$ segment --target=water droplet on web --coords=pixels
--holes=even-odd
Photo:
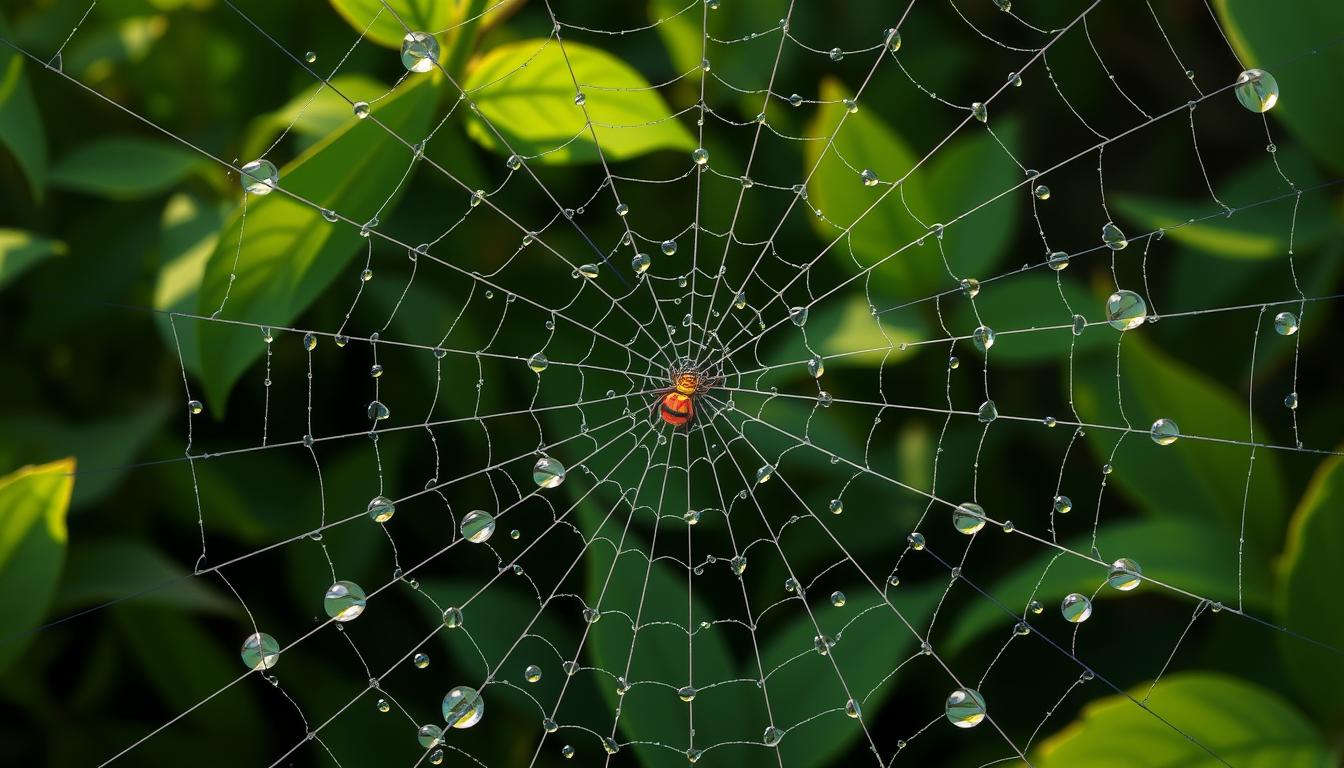
[[[910,548],[916,551],[922,551],[925,547],[926,543],[924,535],[916,531],[909,534],[906,539]]]
[[[392,519],[395,512],[395,505],[392,500],[384,496],[379,495],[374,497],[367,505],[367,512],[370,518],[376,522],[380,523],[384,523]]]
[[[1279,335],[1288,336],[1295,334],[1299,329],[1299,323],[1297,318],[1292,312],[1280,312],[1274,318],[1274,329]]]
[[[353,104],[352,110],[355,117],[362,120],[367,118],[370,113],[370,106],[367,102],[359,101]]]
[[[692,159],[696,165],[705,166],[709,160],[709,151],[702,147],[694,150],[691,155]]]
[[[790,105],[791,106],[796,108],[802,105],[804,100],[802,96],[796,93],[789,95],[787,100]]]
[[[413,665],[418,669],[424,669],[428,667],[430,663],[430,657],[422,652],[420,653],[416,653],[413,658]]]
[[[842,500],[837,498],[830,501],[828,508],[831,513],[835,515],[839,515],[843,513],[844,509],[844,505]]]
[[[599,273],[599,268],[597,264],[587,263],[579,266],[574,275],[588,279],[594,279],[598,277]]]
[[[390,411],[387,406],[380,401],[375,400],[370,403],[367,408],[367,415],[369,419],[377,421],[385,420],[390,417]]]
[[[522,166],[523,162],[521,157],[516,154],[511,154],[506,160],[506,167],[512,171],[518,171]]]
[[[575,105],[582,107],[586,102],[586,96],[583,92],[579,91],[575,95],[573,100]]]
[[[770,465],[764,465],[755,472],[755,480],[757,484],[768,482],[773,477],[774,471],[774,467]]]
[[[614,755],[619,751],[620,747],[619,743],[615,741],[615,739],[611,737],[605,737],[603,740],[603,750],[609,755]]]
[[[401,60],[404,67],[410,72],[421,73],[428,72],[434,68],[438,61],[440,53],[440,45],[433,35],[423,32],[414,31],[406,34],[403,39],[401,49]]]
[[[678,689],[677,694],[681,701],[689,703],[689,702],[693,701],[698,691],[693,686],[687,685]]]
[[[972,335],[972,339],[975,346],[979,351],[984,352],[993,346],[995,342],[995,334],[993,330],[987,326],[981,325],[975,329]]]
[[[804,326],[808,318],[808,307],[791,307],[788,312],[790,321],[795,325],[800,327]]]
[[[846,603],[846,595],[841,591],[838,590],[831,593],[830,600],[833,606],[838,607],[843,607]]]
[[[1069,264],[1070,257],[1068,253],[1063,251],[1056,251],[1048,255],[1047,263],[1050,268],[1055,271],[1061,271],[1067,268]]]
[[[968,688],[959,688],[951,693],[948,697],[945,704],[945,715],[952,724],[959,728],[971,728],[977,726],[986,718],[986,703],[984,698],[977,690]],[[1001,5],[1006,4],[1006,0],[997,0]]]
[[[1102,239],[1104,244],[1112,251],[1118,251],[1127,247],[1128,242],[1124,234],[1117,225],[1112,222],[1107,222],[1102,229]]]
[[[834,397],[828,392],[823,390],[818,392],[817,401],[821,407],[829,407],[833,403]]]
[[[564,758],[569,759],[573,758],[576,752],[574,747],[570,745],[564,745],[561,750],[561,753]]]
[[[815,652],[824,656],[829,654],[829,650],[833,647],[835,643],[834,639],[826,635],[816,635],[814,639],[813,647]]]
[[[745,292],[739,292],[735,297],[734,304],[735,308],[740,310],[745,308],[747,305],[747,297]]]
[[[1153,441],[1157,444],[1163,446],[1169,445],[1177,441],[1180,436],[1179,426],[1174,421],[1164,418],[1160,418],[1153,423],[1150,429],[1150,435]]]
[[[1121,331],[1127,331],[1141,326],[1146,319],[1147,311],[1146,302],[1135,292],[1127,290],[1120,290],[1110,295],[1107,300],[1105,308],[1107,322],[1114,328]]]
[[[997,408],[992,400],[986,400],[980,406],[977,412],[977,418],[982,423],[990,423],[998,418]]]
[[[745,556],[739,555],[732,558],[729,563],[731,571],[736,575],[740,576],[745,572],[747,565],[747,560]]]
[[[1108,573],[1107,585],[1119,591],[1130,591],[1136,588],[1142,581],[1142,569],[1137,561],[1127,558],[1119,558],[1113,562]]]
[[[527,366],[536,373],[540,373],[546,370],[549,364],[548,358],[543,354],[539,352],[529,357],[527,361]]]
[[[985,510],[979,505],[971,502],[967,502],[959,505],[953,512],[952,521],[955,528],[960,532],[967,535],[975,534],[982,529],[985,523]]]
[[[981,102],[974,102],[971,106],[971,111],[974,118],[981,123],[987,123],[987,106]]]
[[[1081,623],[1086,621],[1092,613],[1092,606],[1089,598],[1079,593],[1074,592],[1066,596],[1061,603],[1061,613],[1064,619],[1072,623]]]
[[[482,510],[473,510],[464,515],[460,524],[460,531],[463,538],[472,543],[484,543],[490,539],[497,527],[493,516]]]
[[[328,616],[338,622],[349,622],[362,614],[366,605],[366,593],[359,585],[352,581],[340,580],[331,585],[326,591],[323,602],[324,610]]]
[[[540,488],[555,488],[564,482],[566,470],[563,464],[557,460],[547,457],[543,457],[534,464],[532,474],[533,480]]]
[[[1293,392],[1285,396],[1283,403],[1285,407],[1291,410],[1295,410],[1298,406],[1298,397],[1297,393]]]
[[[443,718],[452,728],[463,729],[472,727],[481,720],[485,709],[483,699],[475,689],[467,686],[458,686],[451,689],[444,697],[441,708]]]
[[[1029,635],[1031,630],[1029,625],[1023,621],[1018,621],[1014,627],[1014,634],[1018,636],[1024,636]]]
[[[784,731],[772,725],[766,728],[763,735],[763,743],[769,747],[776,747],[780,742],[784,736]]]
[[[591,608],[584,608],[582,612],[582,616],[585,622],[589,624],[595,624],[600,620],[601,616],[600,612],[598,610]]]
[[[442,730],[439,726],[431,724],[427,724],[420,727],[417,731],[417,740],[422,747],[428,749],[438,745],[442,740]]]
[[[252,194],[263,195],[269,194],[278,185],[279,173],[277,168],[271,161],[264,159],[257,159],[242,166],[240,174],[240,183],[245,191]]]
[[[274,637],[266,633],[254,633],[246,638],[241,648],[241,658],[244,665],[249,669],[259,671],[274,667],[279,660],[280,648]]]
[[[443,622],[444,626],[450,629],[454,629],[463,625],[463,614],[460,608],[454,607],[448,607],[443,613]]]
[[[1044,185],[1037,185],[1033,191],[1034,196],[1039,200],[1044,201],[1049,199],[1051,195],[1051,192],[1048,186]]]
[[[390,703],[385,699],[379,698],[376,703],[376,709],[381,713],[388,713],[391,708]]]
[[[1279,97],[1279,87],[1275,78],[1265,70],[1257,69],[1249,69],[1239,75],[1233,88],[1238,101],[1247,109],[1253,112],[1262,113],[1266,112],[1275,106]]]

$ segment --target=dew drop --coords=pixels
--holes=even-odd
[[[443,718],[452,728],[459,729],[469,728],[480,722],[485,709],[483,699],[475,689],[468,686],[458,686],[451,689],[444,697],[441,708]]]
[[[810,375],[815,379],[819,378],[825,373],[825,366],[822,357],[818,355],[813,355],[809,360],[807,364],[807,368]]]
[[[274,637],[266,633],[254,633],[247,637],[241,647],[241,658],[244,665],[250,670],[259,671],[274,667],[278,661],[280,653],[280,647]]]
[[[412,31],[406,34],[402,41],[401,52],[401,60],[405,68],[410,72],[423,73],[432,70],[438,62],[440,51],[439,44],[433,35],[423,32]]]
[[[444,626],[450,629],[454,629],[462,626],[463,622],[463,614],[460,608],[454,607],[449,607],[443,613],[443,622]]]
[[[788,312],[790,321],[795,325],[799,327],[804,326],[808,318],[808,307],[791,307]]]
[[[395,512],[395,505],[392,500],[384,496],[379,495],[374,497],[367,505],[367,513],[372,520],[379,523],[384,523],[392,519]]]
[[[976,328],[972,335],[972,339],[975,346],[979,351],[984,352],[993,346],[995,341],[995,334],[993,330],[987,326],[981,325]]]
[[[352,110],[355,117],[361,120],[366,119],[370,113],[370,106],[367,102],[359,101],[354,103]]]
[[[527,365],[534,373],[540,373],[546,370],[549,364],[548,358],[543,354],[539,352],[529,357],[527,361]]]
[[[948,720],[958,728],[971,728],[976,726],[984,720],[986,715],[986,705],[984,697],[975,689],[965,688],[959,688],[951,693],[948,697],[945,704],[945,713]]]
[[[1072,509],[1073,504],[1071,500],[1068,496],[1060,495],[1056,495],[1053,501],[1053,511],[1059,514],[1068,514]]]
[[[796,108],[802,105],[804,100],[802,96],[796,93],[789,95],[787,100],[790,105],[791,106]]]
[[[562,756],[566,759],[572,759],[575,754],[575,748],[571,745],[564,745],[561,750]]]
[[[709,160],[709,153],[707,149],[701,147],[694,150],[691,155],[692,159],[696,165],[705,166]]]
[[[747,560],[745,556],[737,555],[730,560],[730,570],[736,575],[740,576],[745,572],[747,565]]]
[[[338,622],[348,622],[360,616],[366,607],[366,593],[359,585],[351,581],[341,580],[331,585],[326,591],[323,602],[324,610],[328,616]]]
[[[836,607],[843,607],[846,603],[846,595],[841,591],[837,590],[832,593],[830,597],[831,604]]]
[[[784,731],[772,725],[766,728],[763,735],[763,743],[769,747],[776,747],[780,742],[784,736]]]
[[[1064,251],[1057,251],[1050,254],[1047,261],[1048,266],[1053,270],[1058,272],[1067,268],[1070,257],[1068,253]]]
[[[972,114],[976,120],[982,123],[987,123],[987,106],[981,102],[974,102],[971,106],[971,110]]]
[[[460,524],[461,535],[468,541],[474,543],[484,543],[490,539],[497,527],[493,516],[482,510],[473,510],[464,515]]]
[[[873,170],[869,169],[863,169],[860,175],[863,185],[869,187],[876,186],[879,182],[879,178]]]
[[[755,480],[757,484],[761,484],[767,482],[773,477],[774,471],[774,467],[770,465],[764,465],[755,472]]]
[[[980,422],[988,424],[992,422],[998,418],[997,408],[992,400],[987,400],[982,403],[977,412],[977,417]]]
[[[1264,113],[1276,105],[1279,95],[1279,87],[1275,78],[1269,73],[1260,69],[1250,69],[1243,72],[1238,76],[1234,90],[1237,100],[1248,110],[1258,113]]]
[[[906,540],[910,548],[916,551],[922,551],[925,547],[926,543],[924,535],[916,531],[909,534],[908,535]]]
[[[1112,251],[1118,251],[1123,249],[1129,244],[1124,234],[1117,225],[1112,222],[1107,222],[1102,229],[1102,239],[1104,244]]]
[[[1163,446],[1169,445],[1177,441],[1180,436],[1180,431],[1178,425],[1174,421],[1164,418],[1160,418],[1152,424],[1150,431],[1150,435],[1153,441],[1157,444]]]
[[[376,421],[387,420],[390,416],[390,411],[387,406],[380,401],[376,400],[370,403],[367,408],[367,415],[369,419]]]
[[[1066,621],[1073,623],[1081,623],[1086,621],[1092,613],[1092,606],[1089,598],[1079,593],[1074,592],[1066,596],[1061,603],[1061,612]]]
[[[1051,195],[1051,192],[1048,186],[1044,185],[1037,185],[1033,191],[1034,196],[1039,200],[1044,201],[1049,199]]]
[[[1147,306],[1143,298],[1133,291],[1121,290],[1110,295],[1106,303],[1105,308],[1107,322],[1114,328],[1121,331],[1127,331],[1138,327],[1146,321]]]
[[[1275,330],[1279,335],[1288,336],[1295,334],[1299,329],[1299,323],[1297,318],[1293,313],[1287,312],[1280,312],[1274,318],[1274,326]]]
[[[631,265],[635,273],[642,274],[646,272],[651,264],[651,258],[648,254],[638,253],[632,258]],[[675,251],[675,246],[673,250]]]
[[[386,713],[390,711],[391,707],[389,702],[385,699],[379,698],[376,703],[376,709],[381,713]]]
[[[985,510],[979,505],[971,502],[967,502],[959,505],[953,512],[952,521],[955,528],[960,532],[967,535],[975,534],[982,529],[985,523]]]
[[[413,665],[419,669],[424,669],[428,667],[430,663],[430,657],[422,652],[420,653],[416,653],[413,658]]]
[[[689,703],[695,699],[697,691],[693,686],[687,685],[678,689],[677,694],[681,701]]]
[[[270,160],[258,159],[245,164],[241,169],[240,180],[242,187],[246,192],[259,195],[269,194],[278,184],[279,173],[277,168]]]
[[[566,469],[562,463],[557,460],[547,457],[543,457],[534,464],[532,474],[533,480],[540,488],[556,488],[564,481],[566,474]]]
[[[1138,587],[1142,580],[1142,569],[1137,561],[1127,558],[1121,558],[1114,561],[1109,569],[1107,581],[1108,586],[1120,591],[1130,591]]]

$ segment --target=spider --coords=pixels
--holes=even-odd
[[[670,372],[671,386],[658,391],[650,409],[650,419],[654,420],[656,414],[666,423],[676,428],[689,428],[701,410],[709,407],[709,402],[700,402],[699,398],[719,383],[720,378],[712,372],[704,372],[682,368],[675,368]],[[677,361],[684,365],[686,361]]]

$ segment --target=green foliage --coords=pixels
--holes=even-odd
[[[38,626],[46,615],[48,605],[56,589],[65,557],[67,540],[66,515],[74,482],[74,459],[66,459],[43,465],[25,467],[0,479],[0,591],[23,598],[11,602],[6,611],[6,642],[0,645],[0,671],[12,663],[30,640],[23,635]]]
[[[210,315],[225,304],[221,317],[282,325],[291,321],[326,288],[363,243],[357,227],[344,222],[327,223],[316,209],[289,196],[287,192],[358,221],[369,221],[383,209],[385,200],[400,193],[402,178],[412,163],[410,145],[421,140],[427,129],[438,86],[433,75],[413,78],[379,105],[381,126],[349,117],[349,124],[281,169],[280,190],[247,201],[245,218],[241,210],[229,220],[205,269],[198,302],[200,314]],[[202,368],[209,402],[222,415],[229,390],[245,369],[265,351],[257,335],[217,324],[199,324],[199,340]],[[246,243],[239,247],[245,226]]]
[[[1339,557],[1338,547],[1344,535],[1344,460],[1333,456],[1321,465],[1291,520],[1286,547],[1280,564],[1281,574],[1277,598],[1279,621],[1295,632],[1336,649],[1344,647],[1344,627],[1331,607],[1337,586],[1344,583],[1344,560]],[[1317,697],[1320,690],[1338,690],[1344,683],[1344,672],[1338,652],[1284,634],[1279,639],[1285,666],[1298,690],[1312,701],[1311,715],[1328,727],[1338,727],[1344,708],[1336,696]]]
[[[12,229],[0,229],[0,290],[27,271],[48,258],[64,255],[67,251],[66,245],[59,241],[29,232]]]
[[[136,596],[138,605],[161,606],[176,610],[198,611],[219,614],[233,614],[238,607],[211,585],[196,579],[174,559],[147,542],[120,538],[109,538],[71,547],[69,560],[54,602],[53,612],[64,615],[106,602]]]
[[[1333,756],[1301,713],[1271,691],[1226,675],[1207,673],[1184,673],[1167,676],[1154,687],[1145,704],[1171,725],[1136,706],[1127,696],[1116,695],[1088,704],[1080,721],[1041,744],[1032,763],[1043,768],[1127,768],[1135,765],[1204,768],[1227,765],[1290,768],[1327,768],[1336,764]],[[1146,684],[1129,691],[1129,696],[1142,700],[1148,693]]]
[[[1214,0],[1225,31],[1247,67],[1268,67],[1280,86],[1281,96],[1272,112],[1319,158],[1331,164],[1336,171],[1344,171],[1344,147],[1338,139],[1344,132],[1344,107],[1337,99],[1321,98],[1322,94],[1338,94],[1344,86],[1344,54],[1332,38],[1344,25],[1344,5],[1337,3],[1294,3],[1291,9],[1258,0]],[[1303,45],[1314,43],[1322,47],[1303,61]]]
[[[197,152],[175,142],[131,136],[100,138],[85,144],[59,160],[50,170],[49,179],[53,186],[117,200],[128,200],[154,196],[177,186],[189,175],[206,163]]]
[[[391,48],[400,49],[407,28],[437,35],[457,22],[462,4],[462,0],[387,0],[386,4],[381,0],[331,0],[331,4],[349,23],[356,30],[364,33],[365,39],[377,44]]]
[[[468,117],[468,135],[482,146],[501,154],[510,154],[495,132],[518,154],[526,156],[542,155],[532,161],[555,165],[598,161],[598,145],[607,161],[624,160],[657,150],[690,150],[696,147],[692,135],[671,113],[663,99],[636,69],[604,50],[571,41],[562,46],[554,40],[527,39],[495,47],[474,64],[463,86],[494,130],[474,114]],[[589,88],[583,109],[575,104],[575,78],[578,83],[602,83],[602,89]],[[597,146],[584,122],[585,109],[596,133]]]
[[[41,199],[45,188],[47,171],[47,142],[38,108],[24,69],[29,64],[19,52],[8,46],[0,46],[0,145],[9,150],[25,174],[33,198]],[[0,34],[9,39],[13,34],[0,16]]]

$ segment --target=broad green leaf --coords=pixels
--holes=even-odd
[[[911,588],[904,587],[887,591],[893,611],[867,582],[858,582],[845,589],[846,603],[841,609],[829,605],[824,594],[811,599],[814,623],[798,601],[787,601],[771,609],[772,621],[778,622],[780,613],[787,616],[787,624],[763,637],[762,660],[769,676],[766,682],[775,726],[788,730],[779,747],[791,765],[816,767],[838,765],[841,757],[865,734],[858,722],[848,717],[844,708],[850,696],[859,702],[862,718],[869,728],[879,720],[882,706],[901,684],[901,678],[887,676],[914,653],[919,641],[905,623],[924,633],[935,605],[943,593],[944,585],[930,583]],[[818,625],[824,634],[836,640],[828,658],[813,651]],[[742,676],[751,678],[757,675],[754,658],[743,667]],[[842,687],[834,666],[838,666],[846,687]]]
[[[1344,539],[1344,460],[1337,456],[1323,462],[1301,500],[1290,524],[1286,547],[1281,563],[1278,603],[1280,622],[1301,635],[1337,648],[1344,647],[1344,624],[1333,607],[1337,602],[1339,585],[1344,584],[1344,559],[1339,557],[1338,546]],[[1303,693],[1313,698],[1313,715],[1329,728],[1338,727],[1344,708],[1336,697],[1316,698],[1315,691],[1337,690],[1344,685],[1344,669],[1338,653],[1328,651],[1306,641],[1280,633],[1281,654],[1289,675]]]
[[[111,538],[71,547],[70,558],[55,599],[55,613],[64,614],[106,602],[134,596],[137,604],[156,604],[181,609],[232,615],[237,604],[226,598],[206,580],[190,577],[190,571],[151,544],[131,539]]]
[[[248,159],[259,156],[281,132],[286,130],[300,139],[299,145],[303,150],[336,131],[349,121],[353,113],[351,104],[337,92],[352,100],[372,103],[377,108],[376,99],[389,91],[388,87],[376,79],[360,74],[342,74],[330,79],[330,85],[314,83],[276,110],[253,120],[241,154]]]
[[[1344,4],[1333,2],[1311,2],[1267,3],[1260,0],[1215,0],[1222,27],[1247,67],[1268,67],[1280,86],[1280,98],[1269,114],[1280,120],[1317,156],[1344,173],[1344,145],[1338,138],[1344,134],[1344,106],[1339,100],[1322,96],[1344,92],[1344,51],[1333,40],[1344,27]],[[1247,112],[1232,128],[1263,132],[1260,116]],[[1236,72],[1220,72],[1217,83],[1220,87],[1235,80]],[[1235,104],[1235,95],[1229,91],[1217,97]],[[1315,55],[1302,56],[1309,50]]]
[[[74,37],[64,52],[63,70],[92,85],[98,85],[129,69],[127,65],[141,62],[146,59],[155,45],[169,30],[169,17],[164,13],[126,18],[104,26],[85,25],[80,28],[81,34]]]
[[[840,243],[830,251],[850,268],[867,267],[886,259],[873,273],[872,291],[887,302],[915,298],[955,284],[948,270],[959,276],[987,275],[1011,243],[1020,195],[1009,194],[977,210],[947,229],[942,241],[928,236],[921,245],[904,247],[928,233],[920,219],[930,226],[976,207],[1020,181],[1020,170],[987,131],[959,136],[894,191],[886,184],[865,187],[859,175],[862,170],[873,170],[882,182],[892,182],[908,174],[920,156],[871,110],[847,115],[841,100],[851,95],[841,84],[830,78],[822,81],[820,97],[824,102],[807,130],[808,134],[830,136],[843,115],[846,119],[830,150],[823,157],[824,142],[808,142],[805,163],[818,166],[809,183],[809,200],[826,215],[815,220],[819,235],[828,242],[852,224],[848,245]],[[1005,122],[998,135],[1010,146],[1018,133],[1015,123]]]
[[[637,530],[627,533],[623,551],[612,572],[613,546],[594,544],[587,557],[587,604],[601,608],[601,620],[590,626],[584,663],[623,675],[629,663],[631,681],[668,681],[679,685],[738,680],[737,667],[726,635],[740,628],[732,624],[713,624],[706,630],[699,623],[718,619],[714,608],[702,599],[702,583],[688,584],[686,572],[656,561],[651,568],[643,553],[650,549]],[[619,741],[666,742],[684,752],[689,729],[688,708],[673,691],[661,685],[635,685],[623,696],[617,697],[613,680],[599,673],[596,682],[610,708],[621,708]],[[765,725],[759,691],[751,682],[740,681],[707,688],[695,697],[696,742],[701,745],[758,738]],[[687,763],[683,754],[669,750],[640,749],[637,753],[645,765],[677,767]],[[600,533],[617,541],[631,509],[623,503]],[[657,497],[659,477],[651,471],[645,480],[641,505]],[[685,536],[686,525],[663,519],[658,536]],[[583,516],[587,525],[596,525],[602,516],[585,503]],[[638,615],[639,628],[631,658],[632,624]],[[688,669],[688,647],[694,655],[692,668]],[[608,587],[598,607],[598,596],[606,582]],[[642,518],[648,519],[648,507],[644,505]],[[746,756],[736,748],[728,754]],[[696,632],[689,639],[687,624]],[[762,713],[746,718],[742,713]]]
[[[1153,712],[1145,711],[1128,698],[1117,694],[1088,704],[1076,722],[1043,742],[1032,759],[1039,768],[1212,768],[1230,765],[1248,768],[1330,768],[1338,763],[1309,722],[1282,697],[1255,684],[1221,674],[1198,672],[1168,675],[1155,686],[1146,704]],[[1128,693],[1141,701],[1150,687],[1143,683]]]
[[[446,30],[459,19],[461,0],[387,0],[385,8],[382,0],[331,0],[331,4],[354,29],[364,34],[365,39],[386,47],[400,49],[407,27],[416,31],[435,33],[442,43],[443,36],[437,34]]]
[[[865,367],[897,364],[910,358],[915,353],[898,349],[900,345],[927,338],[929,332],[921,315],[916,311],[893,313],[880,319],[874,316],[863,296],[855,296],[841,303],[831,302],[824,303],[811,310],[806,326],[806,338],[812,349],[823,357],[828,370],[850,367]],[[806,362],[811,356],[802,333],[776,333],[769,353],[762,358],[770,366],[796,361],[796,367],[782,371],[807,377]]]
[[[154,292],[154,308],[161,311],[194,314],[197,309],[198,294],[208,260],[214,249],[225,214],[219,207],[186,193],[180,193],[170,198],[164,210],[160,231],[159,266]],[[174,353],[180,349],[183,363],[190,374],[199,376],[201,369],[197,333],[198,320],[182,318],[173,319],[161,313],[156,313],[155,322],[167,348]]]
[[[1340,215],[1331,209],[1329,194],[1304,194],[1300,200],[1290,197],[1237,212],[1231,218],[1219,215],[1222,209],[1209,197],[1196,200],[1117,195],[1114,201],[1117,209],[1129,219],[1139,222],[1145,232],[1167,227],[1166,237],[1204,253],[1228,259],[1265,259],[1286,256],[1291,233],[1295,252],[1302,253],[1341,229]],[[1266,159],[1215,188],[1223,202],[1235,208],[1291,191],[1271,159]],[[1277,153],[1277,159],[1285,174],[1301,188],[1310,188],[1320,183],[1320,176],[1302,152],[1286,148]],[[1191,225],[1191,219],[1203,219]],[[1296,223],[1293,227],[1296,206]]]
[[[65,255],[67,247],[63,242],[25,231],[14,229],[0,229],[0,290],[5,286],[42,261],[53,256]]]
[[[537,156],[532,162],[567,164],[598,161],[598,154],[590,131],[584,125],[584,110],[575,105],[575,80],[587,86],[585,107],[595,126],[598,143],[607,161],[619,161],[662,149],[692,150],[696,145],[690,132],[672,115],[664,100],[637,70],[612,54],[581,43],[564,42],[564,53],[555,40],[527,39],[494,48],[473,65],[464,86],[478,106],[480,116],[470,115],[467,134],[484,147],[505,155],[508,151],[481,118],[488,120],[518,155]]]
[[[9,46],[0,46],[0,145],[8,149],[27,178],[33,198],[40,200],[46,185],[47,165],[47,144],[39,110],[26,76],[24,56]],[[12,34],[4,21],[0,18],[0,34],[12,40]]]
[[[1136,501],[1149,515],[1198,520],[1235,532],[1240,528],[1250,450],[1243,446],[1191,439],[1198,436],[1245,440],[1249,429],[1245,397],[1231,393],[1220,383],[1157,350],[1144,337],[1142,328],[1128,332],[1121,349],[1120,376],[1124,414],[1139,432],[1125,437],[1113,462],[1116,471],[1107,480]],[[1262,557],[1281,539],[1287,508],[1278,458],[1273,451],[1257,452],[1246,512],[1246,537]],[[1117,399],[1115,367],[1102,357],[1074,365],[1074,402],[1085,423],[1124,426]],[[1145,432],[1157,418],[1173,419],[1187,437],[1171,445],[1157,446]],[[1087,437],[1096,455],[1107,458],[1121,433],[1108,429],[1087,429]],[[1114,338],[1119,332],[1105,325],[1089,327],[1086,332]],[[1256,425],[1256,435],[1268,434],[1262,425]]]
[[[105,419],[87,419],[78,423],[60,420],[40,413],[16,414],[0,417],[0,434],[7,436],[0,444],[0,466],[13,466],[29,458],[44,460],[62,456],[73,456],[83,468],[93,470],[82,476],[73,494],[72,508],[78,510],[87,508],[104,498],[116,488],[144,447],[159,430],[168,414],[167,408],[161,403],[150,402]]]
[[[383,204],[404,190],[403,178],[411,162],[411,151],[387,131],[412,144],[421,141],[428,127],[437,89],[433,75],[415,77],[380,104],[381,125],[351,117],[347,127],[307,151],[280,171],[279,191],[247,200],[245,220],[238,211],[227,224],[205,269],[198,305],[200,313],[208,316],[219,309],[227,289],[228,295],[221,317],[277,325],[291,323],[335,278],[363,242],[356,228],[343,222],[327,223],[319,211],[286,195],[285,190],[356,221],[366,221],[381,209],[385,217],[391,207]],[[204,322],[198,328],[202,369],[208,400],[222,415],[229,390],[246,368],[265,352],[254,330]]]
[[[681,0],[653,0],[648,6],[648,20],[658,22],[656,29],[665,46],[675,72],[680,73],[699,68],[706,53],[712,58],[712,67],[725,81],[735,83],[758,83],[761,88],[769,81],[779,40],[778,33],[759,34],[778,25],[778,20],[785,12],[785,6],[770,2],[746,2],[724,3],[706,18],[706,10],[701,3],[688,3]],[[763,102],[762,94],[738,95],[742,102],[751,104],[749,114],[756,114]],[[704,37],[707,22],[710,34],[717,38],[743,41],[732,45],[710,44],[706,52]],[[710,88],[718,87],[711,78]]]
[[[1102,333],[1085,333],[1081,336],[1073,337],[1071,325],[1073,313],[1090,314],[1097,300],[1067,269],[1059,274],[1042,267],[1024,274],[1011,274],[1004,278],[984,283],[975,301],[980,320],[997,332],[990,360],[996,364],[1035,364],[1068,360],[1071,341],[1076,354],[1113,345],[1114,341]],[[944,302],[944,313],[949,319],[948,325],[958,336],[970,335],[979,324],[968,300],[958,294]],[[962,342],[963,355],[971,350],[969,342]],[[950,313],[946,308],[949,303],[954,307]],[[1068,304],[1061,297],[1061,287]]]
[[[1237,604],[1237,545],[1236,532],[1202,525],[1192,520],[1163,519],[1130,519],[1100,527],[1096,544],[1105,558],[1127,557],[1139,562],[1145,576],[1212,600]],[[1045,606],[1056,606],[1069,592],[1094,593],[1107,576],[1107,568],[1082,558],[1043,547],[1040,555],[991,583],[987,575],[977,576],[979,585],[1013,611],[1022,611],[1030,599],[1037,599]],[[951,652],[964,647],[987,630],[998,626],[1006,634],[1015,619],[987,600],[978,600],[955,617],[955,624],[943,642]],[[1244,595],[1247,606],[1254,611],[1268,605],[1271,600],[1268,573],[1252,569],[1247,571]],[[1181,602],[1190,599],[1159,586],[1144,583],[1132,593],[1103,588],[1097,598],[1108,599],[1163,594]],[[1089,553],[1092,545],[1090,535],[1062,542],[1072,552]],[[1089,510],[1078,509],[1075,514],[1087,516],[1086,523],[1090,529],[1091,517]]]
[[[201,156],[184,146],[166,141],[135,136],[99,138],[80,146],[59,160],[50,171],[50,181],[53,186],[116,200],[131,200],[154,196],[172,188],[203,164]]]
[[[17,637],[37,627],[47,613],[48,606],[56,590],[65,556],[67,541],[66,515],[74,483],[75,462],[72,457],[47,464],[25,467],[0,479],[0,589],[5,594],[22,596],[7,606],[4,627],[9,640],[0,645],[0,672],[18,657],[27,644],[27,639]]]

